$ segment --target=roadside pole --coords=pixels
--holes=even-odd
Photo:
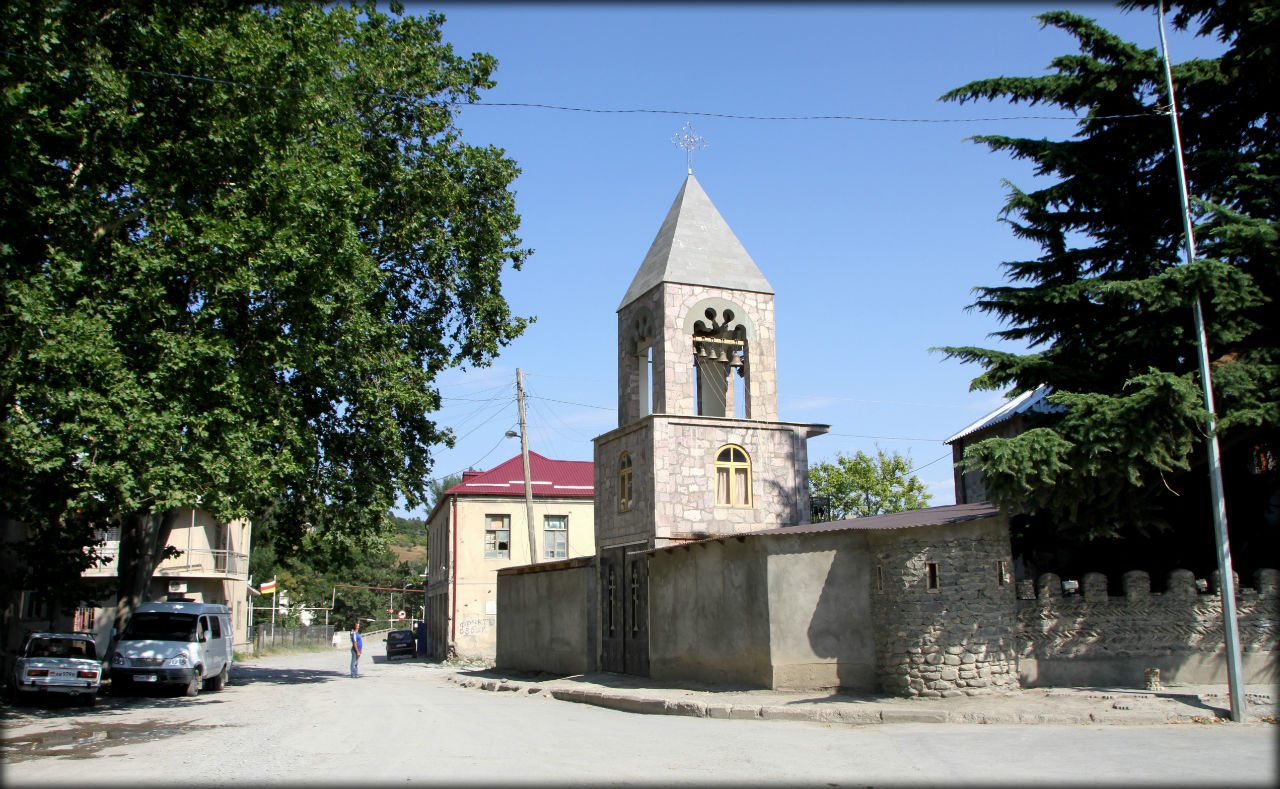
[[[1199,354],[1199,365],[1205,408],[1208,413],[1206,422],[1211,494],[1213,502],[1213,512],[1228,675],[1231,721],[1241,722],[1246,714],[1241,681],[1241,660],[1235,599],[1235,583],[1230,551],[1225,503],[1222,486],[1221,464],[1207,343],[1207,336],[1200,299],[1198,294],[1194,302],[1194,318]],[[1184,228],[1186,265],[1191,265],[1195,258],[1195,247],[1172,75],[1163,23],[1164,9],[1162,0],[1158,5],[1159,34],[1169,100],[1169,114],[1171,121]]]

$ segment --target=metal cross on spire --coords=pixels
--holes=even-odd
[[[709,144],[704,138],[697,136],[690,122],[686,122],[679,133],[670,138],[672,143],[686,152],[688,173],[692,175],[692,158],[694,150],[706,148]]]

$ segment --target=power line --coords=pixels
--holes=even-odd
[[[916,442],[939,443],[943,442],[943,439],[931,438],[918,438],[896,437],[836,433],[828,433],[827,435],[846,437],[851,437],[867,439],[905,441]]]
[[[381,91],[351,91],[349,95],[386,98],[453,108],[474,107],[543,109],[556,111],[601,114],[648,114],[690,116],[736,120],[769,121],[839,121],[933,124],[1033,120],[1071,121],[1115,119],[1163,118],[1161,113],[1124,114],[1120,115],[1054,116],[1035,115],[969,118],[903,118],[839,114],[833,115],[759,115],[650,108],[594,108],[519,102],[441,101],[432,98]],[[252,90],[296,94],[313,94],[317,91],[264,85],[181,73],[136,69],[120,69],[119,73],[194,81]],[[87,71],[90,66],[73,66],[1,49],[0,55],[32,61],[61,70],[77,69]]]
[[[912,468],[907,474],[914,474],[919,471],[944,459],[951,456],[950,452],[923,465]]]
[[[611,411],[616,411],[616,408],[567,401],[526,394],[526,399],[536,399],[588,408]]]
[[[1070,121],[1137,118],[1157,118],[1162,116],[1156,113],[1113,115],[1076,116],[1018,116],[963,118],[898,118],[879,116],[837,115],[804,115],[768,116],[713,112],[639,108],[617,109],[588,108],[531,103],[505,102],[460,102],[449,104],[456,107],[476,106],[487,107],[532,108],[574,112],[608,114],[658,114],[705,117],[735,120],[779,121],[802,121],[825,120],[904,123],[962,123],[1023,120],[1063,120]]]

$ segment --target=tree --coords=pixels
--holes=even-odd
[[[439,479],[431,480],[428,485],[428,494],[425,508],[429,513],[441,499],[449,489],[461,483],[463,479],[463,473],[456,473],[447,475]]]
[[[1228,47],[1221,59],[1184,61],[1173,69],[1200,259],[1180,266],[1183,234],[1163,68],[1158,52],[1123,41],[1091,20],[1062,11],[1038,18],[1076,37],[1081,52],[1054,58],[1049,76],[982,79],[947,93],[942,99],[962,102],[982,99],[1045,104],[1082,114],[1072,139],[1054,140],[985,135],[975,141],[1034,163],[1037,173],[1053,181],[1030,192],[1011,185],[1003,216],[1015,234],[1041,246],[1039,258],[1004,263],[1009,285],[980,287],[974,308],[998,316],[1006,325],[996,336],[1028,345],[1027,354],[970,347],[944,347],[947,355],[984,367],[972,389],[1009,389],[1012,396],[1049,383],[1061,413],[1032,415],[1030,429],[1017,437],[988,439],[965,451],[965,468],[982,470],[991,499],[1026,516],[1042,531],[1058,531],[1073,539],[1143,535],[1176,526],[1183,535],[1210,535],[1204,441],[1206,415],[1199,389],[1191,301],[1198,295],[1204,304],[1232,531],[1249,542],[1269,491],[1275,491],[1280,411],[1280,311],[1275,308],[1280,261],[1277,225],[1280,125],[1274,96],[1280,93],[1280,8],[1265,0],[1176,2],[1175,25],[1220,38]],[[1125,5],[1150,12],[1156,3],[1144,0]]]
[[[896,453],[889,455],[879,448],[874,458],[858,450],[852,457],[837,452],[834,462],[822,462],[809,466],[811,496],[826,501],[821,516],[815,514],[815,520],[833,521],[879,514],[911,510],[925,507],[930,497],[921,481],[913,475],[909,459]]]
[[[451,109],[493,85],[491,56],[457,57],[441,36],[442,15],[383,14],[372,3],[341,7],[301,1],[91,4],[27,0],[8,5],[3,18],[0,184],[0,402],[5,412],[0,440],[2,516],[25,522],[31,533],[23,558],[34,568],[50,540],[81,546],[78,562],[92,563],[95,529],[121,525],[119,619],[127,618],[161,557],[177,508],[198,504],[220,518],[271,515],[278,552],[295,550],[310,529],[334,545],[354,549],[380,534],[397,495],[414,508],[423,500],[435,445],[453,440],[430,416],[441,404],[435,376],[453,365],[484,365],[525,328],[501,296],[501,270],[523,264],[511,183],[519,171],[501,150],[464,143]]]

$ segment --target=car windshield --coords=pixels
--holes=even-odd
[[[196,641],[196,632],[197,616],[190,614],[159,612],[141,612],[135,614],[125,632],[124,638],[138,640],[154,640],[192,642]]]
[[[51,637],[32,638],[28,644],[26,654],[29,657],[75,658],[96,659],[96,651],[94,642],[80,639]]]
[[[405,641],[412,640],[413,636],[412,631],[393,631],[388,636],[388,641]]]

